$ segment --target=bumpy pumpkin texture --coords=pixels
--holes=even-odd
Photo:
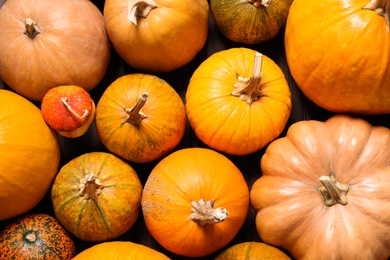
[[[60,147],[56,133],[44,122],[40,109],[22,96],[8,90],[0,89],[0,220],[8,219],[27,212],[39,203],[48,192],[58,170],[60,159]]]
[[[390,216],[389,212],[390,200],[390,192],[388,188],[390,184],[390,129],[382,126],[373,126],[364,120],[343,115],[336,115],[324,122],[312,120],[295,123],[289,129],[286,137],[278,139],[270,144],[261,160],[262,175],[253,185],[250,192],[251,204],[256,213],[256,228],[263,242],[286,249],[297,259],[387,259],[390,255]]]

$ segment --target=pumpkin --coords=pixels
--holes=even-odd
[[[25,213],[33,208],[42,200],[47,192],[48,192],[58,170],[60,159],[60,148],[57,134],[44,122],[40,109],[23,97],[9,90],[0,89],[0,220],[8,219]]]
[[[115,239],[130,229],[137,219],[139,214],[142,189],[142,185],[135,170],[128,164],[114,155],[104,152],[89,152],[81,155],[71,160],[61,168],[54,181],[51,192],[51,196],[54,212],[56,216],[63,226],[78,238],[87,241],[98,242]]]
[[[120,259],[124,260],[141,259],[167,260],[171,259],[159,252],[151,248],[144,245],[126,241],[111,241],[109,242],[103,242],[95,245],[86,249],[75,256],[72,260],[93,260],[100,259],[111,260]]]
[[[168,72],[181,67],[190,62],[204,46],[207,38],[208,31],[209,5],[207,0],[199,0],[195,1],[187,0],[131,0],[127,1],[119,0],[106,0],[104,4],[104,16],[109,37],[117,53],[132,67],[142,72],[155,73],[164,72]]]
[[[356,116],[386,114],[390,113],[390,35],[389,30],[390,0],[325,0],[320,3],[310,0],[297,0],[292,3],[286,26],[285,41],[286,58],[292,75],[298,86],[309,99],[319,106],[330,111],[340,113],[346,113]]]
[[[11,88],[26,98],[36,101],[41,101],[45,94],[50,88],[60,85],[76,85],[82,87],[88,91],[93,89],[104,76],[109,62],[110,54],[110,43],[105,28],[103,16],[99,9],[89,0],[71,0],[67,1],[43,0],[7,0],[0,10],[0,78]]]
[[[210,0],[210,8],[215,23],[221,33],[231,41],[243,44],[257,44],[265,42],[274,38],[284,29],[291,4],[294,0],[249,0],[245,1],[239,0]]]
[[[103,144],[108,150],[124,159],[132,162],[143,163],[150,162],[162,157],[174,149],[179,143],[184,135],[186,127],[186,117],[184,105],[182,100],[178,93],[164,80],[156,76],[147,74],[129,74],[120,77],[113,82],[103,93],[97,105],[95,122],[98,135]]]
[[[40,213],[29,213],[10,221],[0,233],[0,259],[40,259],[63,260],[70,260],[75,254],[76,250],[74,241],[70,234],[61,225],[57,219],[49,215]]]
[[[256,242],[252,241],[250,242],[242,242],[238,244],[234,244],[218,254],[215,260],[244,260],[248,259],[255,260],[290,260],[291,258],[278,248],[269,245],[261,242]]]
[[[262,176],[255,181],[250,192],[251,204],[256,213],[256,227],[262,241],[289,251],[295,259],[387,259],[390,255],[390,206],[390,192],[388,188],[390,184],[390,129],[383,126],[374,126],[362,119],[340,114],[333,116],[324,122],[313,120],[297,122],[290,127],[285,137],[276,140],[269,145],[261,160]]]
[[[245,220],[249,207],[249,194],[248,187],[243,176],[238,168],[225,156],[215,151],[205,148],[185,148],[174,152],[162,159],[153,169],[147,179],[144,188],[141,201],[142,210],[146,226],[151,235],[166,249],[178,255],[192,257],[199,257],[208,255],[227,245],[235,237]]]
[[[191,78],[186,93],[186,111],[189,122],[197,137],[208,146],[221,152],[234,155],[245,155],[258,151],[281,134],[284,129],[290,115],[292,106],[290,89],[282,71],[276,63],[266,56],[254,50],[246,48],[232,48],[215,53],[208,58],[196,69]]]

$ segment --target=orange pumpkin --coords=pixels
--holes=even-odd
[[[130,0],[126,1],[120,0],[106,0],[104,4],[104,16],[109,37],[117,53],[132,67],[143,72],[155,73],[160,72],[168,72],[183,66],[191,61],[203,47],[206,41],[208,32],[209,5],[207,0],[199,0],[195,1],[185,0]]]
[[[58,170],[60,159],[60,147],[56,133],[46,124],[42,117],[41,110],[28,100],[17,94],[8,90],[0,89],[0,220],[8,219],[27,212],[39,203],[48,192]]]
[[[199,257],[208,255],[227,245],[235,236],[245,221],[249,206],[249,193],[247,184],[239,169],[226,157],[212,150],[204,148],[186,148],[172,153],[164,158],[157,164],[148,177],[142,195],[141,205],[146,226],[150,233],[164,248],[178,255],[193,257]]]
[[[103,16],[99,9],[89,0],[70,0],[64,1],[42,0],[7,0],[0,10],[0,78],[11,88],[25,97],[37,101],[41,101],[47,91],[53,87],[60,85],[76,85],[82,87],[88,91],[94,88],[104,76],[109,62],[110,54],[110,43],[105,28]]]
[[[290,90],[283,73],[276,63],[266,56],[247,48],[233,48],[226,50],[220,51],[207,58],[196,70],[191,77],[186,96],[186,111],[189,122],[197,137],[204,143],[210,147],[225,153],[236,155],[244,155],[258,151],[281,134],[290,115],[292,106]]]
[[[103,152],[93,152],[83,154],[78,157],[73,159],[63,166],[57,175],[53,184],[51,193],[51,197],[55,214],[58,219],[66,229],[80,239],[88,241],[103,241],[115,239],[130,229],[137,219],[139,214],[142,189],[142,185],[135,170],[125,162],[112,154]]]
[[[246,259],[255,260],[290,260],[291,258],[281,250],[277,248],[261,242],[242,242],[231,246],[220,253],[214,260],[248,260]]]
[[[183,101],[176,91],[164,80],[156,76],[145,74],[131,74],[122,76],[117,79],[105,90],[98,103],[96,110],[96,116],[95,120],[97,132],[102,143],[113,153],[129,161],[140,163],[151,162],[165,155],[175,148],[179,143],[184,135],[186,126],[186,116]]]
[[[75,255],[76,250],[74,241],[70,234],[63,228],[57,219],[49,215],[38,213],[30,213],[12,220],[6,225],[0,234],[0,259],[40,259],[63,260],[71,260]]]
[[[373,126],[364,120],[338,114],[323,122],[313,120],[297,122],[290,127],[286,136],[275,141],[270,144],[261,160],[262,175],[253,185],[250,192],[251,204],[256,213],[256,227],[262,241],[286,249],[297,259],[387,259],[390,255],[390,216],[389,212],[390,198],[390,129],[383,126]]]
[[[94,260],[98,259],[111,260],[119,259],[123,260],[142,259],[165,260],[171,259],[159,252],[153,249],[148,247],[141,244],[137,244],[132,242],[118,241],[112,241],[110,242],[106,242],[100,243],[88,248],[81,252],[72,259],[75,260]]]
[[[327,0],[319,2],[311,0],[295,0],[291,7],[286,26],[285,37],[285,44],[286,56],[291,73],[298,86],[309,99],[319,106],[328,110],[339,113],[346,113],[358,115],[374,115],[390,113],[390,32],[390,7],[390,0]]]

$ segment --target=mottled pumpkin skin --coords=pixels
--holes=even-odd
[[[147,179],[144,189],[141,202],[144,219],[147,228],[151,234],[163,247],[172,252],[179,255],[194,257],[199,257],[208,255],[227,245],[234,237],[242,226],[246,218],[249,207],[249,194],[248,187],[240,171],[231,161],[221,154],[207,148],[187,148],[177,151],[163,158],[154,168]],[[230,213],[223,222],[202,226],[190,218],[191,210],[191,201],[203,199],[208,200],[214,200],[214,208],[224,207]]]
[[[214,260],[249,260],[247,259],[254,260],[290,260],[291,258],[281,250],[277,248],[261,242],[241,242],[243,243],[236,244],[226,249],[217,256]]]
[[[75,255],[76,250],[74,242],[71,236],[60,223],[56,218],[45,214],[35,213],[29,213],[13,220],[9,223],[0,234],[0,258],[5,260],[16,259],[34,260],[39,259],[62,260],[72,259]]]
[[[145,74],[131,74],[122,76],[117,79],[105,90],[98,103],[96,110],[96,116],[95,120],[97,132],[102,143],[113,153],[131,162],[144,163],[153,161],[165,155],[175,148],[179,143],[184,135],[186,127],[186,115],[183,101],[177,92],[165,81],[157,76]],[[146,102],[140,111],[145,117],[138,125],[127,121],[129,114],[124,110],[133,108],[144,93],[148,94]]]
[[[134,169],[124,161],[117,157],[109,153],[99,152],[93,152],[84,154],[72,160],[63,166],[57,175],[52,187],[51,196],[55,215],[65,228],[82,240],[99,242],[111,239],[115,239],[130,229],[137,219],[139,214],[142,189],[142,185]],[[103,186],[101,192],[96,199],[91,198],[87,199],[80,194],[80,182],[89,173],[93,173]]]
[[[125,241],[112,241],[110,242],[106,242],[100,243],[88,248],[81,252],[72,259],[75,260],[90,260],[105,259],[109,260],[113,259],[124,260],[140,259],[167,260],[171,259],[159,252],[153,249],[143,245]]]
[[[285,26],[290,7],[293,1],[294,0],[271,0],[269,6],[261,5],[257,7],[248,1],[244,0],[210,0],[210,6],[211,12],[214,19],[215,23],[224,36],[230,40],[238,43],[247,44],[258,44],[272,39],[277,36],[284,27]],[[257,0],[258,4],[262,0]]]

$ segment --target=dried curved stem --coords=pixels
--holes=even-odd
[[[199,223],[202,227],[208,224],[214,224],[219,223],[223,221],[227,218],[228,214],[228,212],[225,208],[219,207],[221,208],[214,208],[214,202],[213,200],[207,201],[205,199],[201,199],[198,201],[192,201],[191,204],[192,208],[191,209],[192,212],[190,216],[190,219],[195,222]]]
[[[137,18],[146,18],[152,10],[158,7],[158,6],[154,0],[128,0],[127,3],[127,18],[135,25],[137,25]]]
[[[80,115],[74,110],[73,109],[70,105],[69,102],[69,98],[65,97],[63,97],[62,96],[61,101],[65,106],[71,113],[73,115],[80,120],[85,119],[89,114],[88,108],[87,110],[86,108],[83,115]]]
[[[146,117],[142,112],[141,110],[145,104],[148,97],[148,93],[143,93],[136,104],[135,105],[135,106],[129,109],[125,107],[125,111],[128,115],[126,119],[126,122],[131,124],[138,125],[139,125],[142,120],[146,118]]]
[[[248,2],[252,4],[256,7],[262,6],[261,5],[266,7],[269,6],[270,2],[271,4],[271,0],[247,0]]]
[[[83,196],[85,200],[89,200],[91,198],[96,201],[101,193],[104,187],[102,183],[100,181],[94,174],[95,173],[89,173],[82,179],[80,179],[79,192],[80,196]]]
[[[324,186],[319,188],[320,191],[324,199],[324,204],[327,206],[332,206],[338,203],[342,205],[346,205],[348,203],[346,195],[348,193],[349,187],[347,184],[344,184],[338,181],[334,175],[330,175],[328,176],[321,176],[319,179]]]
[[[390,26],[390,0],[371,0],[370,3],[363,7],[363,9],[373,10],[374,11],[379,15],[384,16],[386,21],[387,25]]]
[[[25,34],[30,38],[32,39],[36,37],[35,36],[41,33],[40,28],[39,30],[39,25],[30,18],[27,18],[25,21],[25,30],[24,34]]]

